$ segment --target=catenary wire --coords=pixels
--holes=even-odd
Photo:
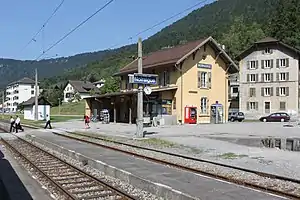
[[[201,1],[187,8],[186,8],[183,10],[167,18],[166,18],[159,22],[133,35],[126,40],[131,40],[136,37],[150,30],[151,30],[156,27],[174,18],[192,9],[199,6],[200,5],[205,3],[209,0],[201,0]],[[106,49],[112,49],[122,44],[120,43],[113,45]]]
[[[43,24],[40,28],[35,34],[28,42],[21,50],[22,51],[26,49],[31,43],[33,40],[35,43],[36,39],[35,38],[37,37],[49,22],[54,16],[61,7],[65,1],[66,0],[62,0],[60,4],[59,4],[48,18]]]
[[[44,51],[35,59],[36,61],[40,58],[46,53],[49,51],[65,39],[79,28],[92,18],[101,11],[114,1],[115,0],[111,0],[109,1],[95,12],[86,19],[79,24],[74,28],[66,34],[56,42]]]

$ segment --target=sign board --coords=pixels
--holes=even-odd
[[[210,64],[198,63],[198,68],[212,69],[212,65]]]
[[[133,73],[135,74],[131,74],[127,75],[129,76],[129,83],[138,84],[143,84],[148,85],[152,84],[153,85],[157,84],[157,75],[155,74],[143,74]]]

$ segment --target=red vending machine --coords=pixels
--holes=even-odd
[[[185,109],[185,116],[184,123],[187,124],[196,124],[197,122],[197,107],[190,106],[186,106]]]

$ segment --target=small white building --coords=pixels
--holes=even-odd
[[[16,112],[17,110],[18,105],[30,99],[30,98],[35,96],[35,81],[29,78],[26,77],[11,83],[7,85],[6,90],[6,100],[5,104],[7,105],[7,110],[10,112]]]
[[[38,102],[38,120],[46,120],[46,117],[47,113],[50,117],[50,109],[51,105],[49,101],[44,97],[39,97]],[[24,106],[24,119],[30,120],[34,120],[35,118],[35,97],[32,97],[27,101],[21,104]]]
[[[93,83],[86,81],[77,81],[69,80],[64,88],[64,97],[63,102],[68,102],[72,101],[72,102],[76,101],[75,94],[78,94],[82,100],[83,99],[91,96],[91,90],[94,90],[95,92],[99,92],[99,88],[94,85]]]

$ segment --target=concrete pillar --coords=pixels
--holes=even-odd
[[[286,150],[286,139],[280,139],[281,141],[281,148],[279,149]]]
[[[113,111],[114,117],[114,123],[116,123],[116,104],[114,102],[114,113]]]

